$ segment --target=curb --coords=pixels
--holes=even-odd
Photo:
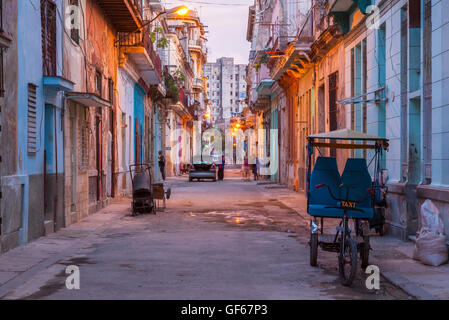
[[[383,277],[388,281],[405,292],[409,295],[419,300],[440,300],[434,296],[424,289],[420,287],[415,283],[412,282],[398,273],[393,271],[387,270],[381,270],[380,272]],[[380,263],[374,263],[378,265]]]

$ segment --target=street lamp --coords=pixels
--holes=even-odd
[[[166,11],[166,13],[170,14],[175,13],[178,15],[182,16],[186,15],[189,11],[189,10],[186,6],[182,5],[183,6],[179,6]]]

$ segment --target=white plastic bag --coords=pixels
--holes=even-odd
[[[416,259],[427,265],[435,266],[439,266],[446,263],[448,260],[448,252],[446,244],[446,238],[444,232],[444,225],[439,213],[438,209],[431,200],[426,200],[421,207],[421,228],[417,236],[414,257]]]
[[[421,207],[421,230],[426,229],[443,234],[444,234],[444,225],[439,213],[438,209],[431,200],[426,200]]]

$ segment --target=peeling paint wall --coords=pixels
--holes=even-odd
[[[16,204],[21,202],[23,195],[23,191],[21,185],[15,181],[14,177],[17,172],[17,109],[18,59],[17,36],[17,18],[18,12],[17,1],[9,1],[3,1],[3,24],[4,32],[12,39],[8,48],[3,55],[5,95],[0,98],[0,124],[1,128],[0,135],[0,155],[1,159],[0,166],[0,190],[2,194],[0,201],[0,214],[2,219],[1,232],[1,253],[9,250],[19,244],[19,230],[22,224],[21,217],[21,208]]]

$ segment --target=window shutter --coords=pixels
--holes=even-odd
[[[30,83],[28,86],[28,104],[27,127],[27,149],[29,154],[35,154],[37,151],[37,109],[36,96],[37,86]]]

